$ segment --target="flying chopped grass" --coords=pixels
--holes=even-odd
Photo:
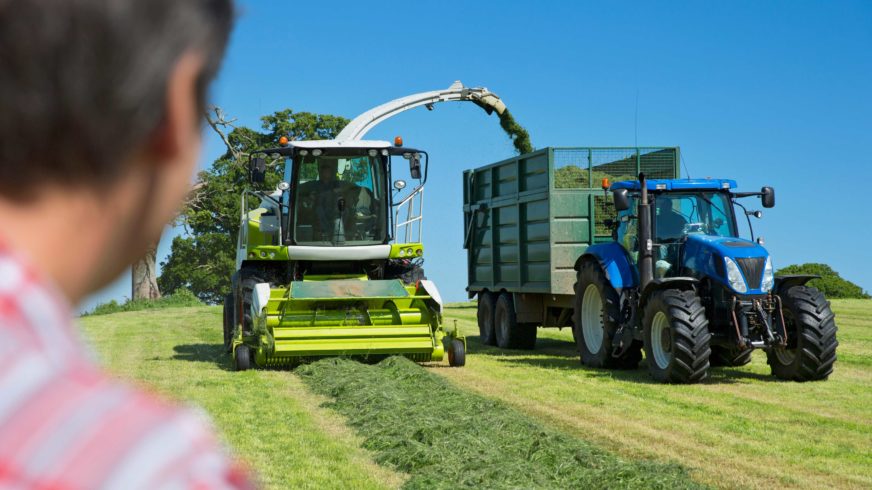
[[[366,365],[345,359],[325,359],[295,370],[313,390],[332,398],[328,406],[344,415],[364,440],[364,447],[374,452],[377,463],[411,474],[405,488],[699,488],[681,467],[661,463],[626,461],[584,442],[542,425],[500,402],[461,390],[449,382],[404,358],[391,357],[375,365]]]
[[[507,108],[503,113],[499,115],[500,125],[512,141],[516,151],[520,154],[532,152],[533,148],[531,143],[529,134],[514,118]]]

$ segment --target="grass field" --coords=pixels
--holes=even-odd
[[[677,467],[637,462],[649,459],[688,467],[694,480],[717,487],[832,487],[851,488],[872,487],[872,307],[872,301],[834,301],[840,341],[836,371],[829,381],[803,384],[776,381],[769,375],[764,355],[758,353],[749,367],[714,369],[708,382],[690,386],[668,386],[650,383],[645,369],[617,372],[594,370],[579,366],[569,331],[541,330],[537,351],[501,351],[478,344],[474,308],[463,305],[446,309],[446,322],[457,322],[470,338],[467,366],[461,369],[409,367],[408,375],[384,374],[379,366],[357,365],[348,361],[317,364],[296,372],[278,371],[232,372],[220,346],[220,307],[203,307],[133,312],[82,318],[85,331],[108,368],[122,377],[144,383],[173,398],[204,406],[233,450],[256,469],[267,488],[394,488],[404,485],[421,486],[423,470],[390,459],[379,444],[382,433],[369,424],[393,407],[374,397],[364,408],[359,405],[363,393],[410,393],[420,388],[438,399],[456,399],[450,410],[456,415],[471,399],[494,409],[468,409],[486,426],[540,428],[549,444],[565,444],[597,456],[614,471],[662,471],[662,486],[687,486],[691,484]],[[421,423],[415,417],[388,419],[393,424]],[[377,380],[378,390],[362,389],[364,383]],[[538,486],[557,486],[556,480],[538,481]],[[355,404],[370,415],[355,417]],[[624,485],[645,485],[629,476]],[[431,381],[407,380],[422,373]],[[421,403],[424,411],[445,408]],[[557,458],[555,468],[565,472],[565,464]],[[432,380],[434,374],[449,381],[441,384]],[[333,376],[324,368],[341,369]]]

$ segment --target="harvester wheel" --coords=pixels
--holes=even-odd
[[[619,308],[619,298],[617,293],[607,280],[599,264],[587,260],[582,265],[578,273],[575,291],[573,314],[574,336],[582,363],[588,366],[598,368],[613,368],[636,369],[641,358],[640,346],[635,343],[619,358],[613,357],[612,340],[618,328]]]
[[[711,346],[710,364],[712,367],[723,366],[729,366],[736,367],[743,366],[750,363],[753,352],[753,349],[746,349],[742,350],[737,347]]]
[[[815,288],[804,286],[795,286],[780,294],[783,305],[783,312],[788,338],[787,347],[772,348],[767,351],[767,359],[773,375],[779,378],[798,381],[824,380],[832,373],[838,344],[836,337],[837,328],[834,321],[834,316],[829,303],[821,292]]]
[[[236,347],[234,357],[236,371],[244,371],[249,369],[252,367],[251,350],[248,346],[243,344]]]
[[[658,381],[670,383],[692,383],[700,381],[708,375],[711,336],[708,329],[708,323],[703,306],[696,292],[673,289],[666,289],[653,293],[646,306],[643,320],[646,356],[651,376]]]
[[[492,293],[488,291],[483,291],[478,293],[478,302],[477,317],[481,342],[485,345],[495,345],[496,343],[494,324],[494,297]]]
[[[224,347],[226,352],[229,353],[232,351],[232,344],[234,321],[233,303],[234,299],[232,294],[228,294],[225,298],[223,306],[223,333]]]
[[[497,347],[506,348],[524,349],[529,350],[534,348],[536,339],[537,330],[535,325],[522,323],[518,323],[513,301],[511,293],[501,293],[497,299],[494,317],[494,326]]]
[[[454,367],[461,367],[465,365],[465,344],[460,340],[455,338],[451,340],[447,353],[448,355],[449,366]]]

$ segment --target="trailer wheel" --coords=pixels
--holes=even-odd
[[[536,326],[530,324],[518,323],[511,293],[501,293],[497,299],[494,317],[494,323],[496,342],[497,346],[501,348],[512,348],[529,350],[535,348],[535,343],[537,331]]]
[[[227,294],[225,298],[223,306],[223,330],[224,338],[223,336],[225,352],[230,353],[232,350],[233,328],[234,317],[233,306],[234,299],[232,294]]]
[[[575,293],[573,313],[573,331],[582,364],[597,368],[614,368],[635,369],[641,359],[640,346],[635,343],[619,358],[612,357],[612,339],[618,328],[619,297],[613,287],[608,282],[599,265],[591,261],[585,261],[578,272],[578,279],[575,285]]]
[[[493,293],[486,291],[482,291],[478,293],[478,301],[477,318],[480,334],[481,342],[485,345],[496,345],[494,322],[495,308],[494,304]]]
[[[452,339],[448,347],[448,356],[449,366],[454,367],[461,367],[465,365],[465,348],[464,344],[461,340],[454,338],[456,339]]]
[[[773,375],[782,379],[799,381],[824,380],[832,373],[838,344],[836,337],[837,328],[834,321],[834,316],[829,303],[821,292],[815,288],[804,286],[795,286],[780,294],[783,305],[783,312],[788,338],[787,347],[778,347],[767,350],[767,359]]]
[[[244,371],[249,369],[252,367],[251,350],[248,346],[243,344],[236,347],[234,354],[234,359],[235,369],[238,371]]]
[[[658,381],[670,383],[692,383],[700,381],[708,375],[711,336],[708,330],[708,322],[701,301],[695,292],[672,289],[653,292],[646,306],[643,323],[644,327],[645,351],[651,376]]]
[[[711,346],[710,364],[712,367],[725,366],[739,367],[750,363],[754,349],[746,349],[742,350],[737,347]]]

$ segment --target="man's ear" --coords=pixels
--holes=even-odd
[[[202,57],[194,52],[190,51],[185,53],[176,61],[168,78],[166,89],[165,105],[162,119],[153,132],[148,149],[159,162],[165,162],[173,160],[185,151],[187,139],[198,136],[200,131],[199,122],[201,116],[198,112],[199,104],[197,89],[197,82],[203,67]]]

